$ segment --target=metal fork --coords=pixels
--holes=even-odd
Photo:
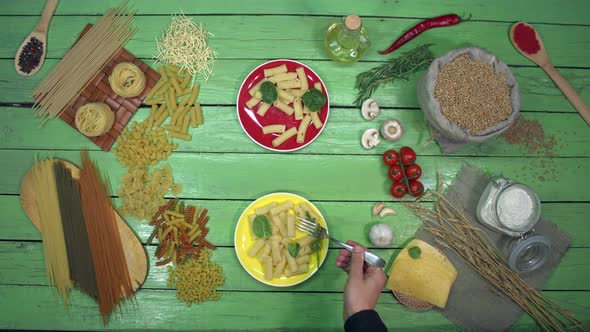
[[[320,239],[326,238],[351,252],[352,252],[353,247],[330,236],[325,228],[320,225],[308,220],[303,218],[297,217],[298,221],[296,224],[297,228],[303,232],[313,237]],[[365,251],[365,262],[370,265],[380,268],[385,268],[386,262],[384,259],[369,251]]]

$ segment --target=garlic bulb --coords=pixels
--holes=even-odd
[[[389,225],[380,223],[371,227],[369,234],[369,238],[372,244],[376,246],[381,248],[389,246],[393,240],[393,233]]]

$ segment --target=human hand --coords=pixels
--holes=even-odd
[[[344,320],[346,321],[351,315],[364,310],[370,310],[374,309],[381,292],[386,282],[386,277],[382,269],[365,264],[364,257],[365,248],[359,244],[353,241],[346,242],[354,248],[352,253],[344,249],[340,249],[336,264],[340,268],[349,273],[349,277],[344,289]]]

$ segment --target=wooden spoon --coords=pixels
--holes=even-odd
[[[19,48],[16,54],[15,59],[15,65],[16,71],[20,74],[25,76],[29,76],[33,75],[39,71],[43,64],[46,56],[47,42],[47,34],[50,22],[56,8],[58,4],[59,0],[47,0],[46,4],[40,19],[34,30],[33,30],[29,36],[27,36]],[[23,72],[18,64],[19,58],[26,44],[34,37],[39,40],[42,44],[42,54],[38,65],[34,68],[28,73]]]
[[[573,88],[559,72],[555,69],[548,56],[542,40],[541,39],[537,31],[530,24],[523,22],[517,22],[510,28],[510,39],[514,47],[523,55],[541,67],[549,76],[583,118],[590,126],[590,108]],[[522,49],[515,39],[515,28],[520,25],[525,25],[523,26],[532,30],[528,31],[533,33],[539,46],[538,50],[534,51],[530,53],[526,50]],[[527,40],[532,40],[532,34]]]
[[[120,236],[130,276],[132,282],[133,290],[136,291],[144,282],[146,278],[148,269],[147,264],[147,258],[146,253],[140,241],[135,234],[115,210],[115,215]],[[22,206],[25,212],[32,222],[34,226],[39,230],[40,224],[38,208],[34,201],[37,194],[33,181],[32,169],[26,173],[21,184],[20,197]],[[74,165],[64,160],[60,160],[64,165],[70,169],[74,178],[78,179],[80,174],[79,169]],[[42,163],[47,161],[38,161]]]

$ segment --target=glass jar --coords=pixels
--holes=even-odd
[[[477,207],[477,218],[479,222],[494,230],[512,237],[520,237],[532,229],[538,221],[540,217],[541,209],[540,201],[534,190],[523,184],[517,183],[501,175],[494,175],[482,194]]]
[[[340,22],[336,22],[329,27],[324,38],[324,46],[330,58],[338,62],[345,63],[353,63],[361,59],[367,52],[370,45],[368,38],[368,34],[366,30],[362,25],[360,17],[356,15],[349,15]]]
[[[514,238],[506,236],[501,237],[497,244],[499,249],[504,255],[507,265],[514,271],[518,273],[532,272],[543,266],[549,258],[551,251],[551,243],[549,239],[541,235],[526,235],[521,238]]]

